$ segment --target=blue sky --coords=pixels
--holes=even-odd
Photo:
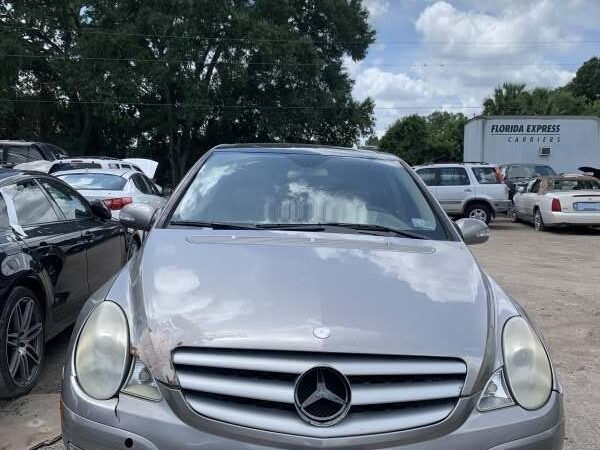
[[[414,113],[427,114],[434,108],[461,111],[470,116],[478,115],[483,99],[491,93],[494,87],[505,81],[526,83],[530,87],[553,87],[563,85],[569,81],[582,63],[593,56],[600,56],[600,0],[362,0],[371,13],[370,21],[377,32],[377,41],[370,49],[366,59],[358,63],[348,60],[345,66],[355,80],[354,96],[359,99],[369,96],[376,100],[376,133],[381,135],[392,122],[401,116]]]

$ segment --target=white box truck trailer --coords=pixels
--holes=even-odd
[[[600,167],[600,118],[588,116],[480,116],[472,119],[465,125],[464,162],[487,162],[493,164],[530,163],[551,165],[557,173],[573,173],[583,166]]]

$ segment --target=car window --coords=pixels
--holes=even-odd
[[[461,167],[444,167],[439,169],[439,186],[459,186],[470,185],[469,178],[465,169]]]
[[[2,160],[7,163],[12,164],[16,164],[28,162],[37,160],[44,159],[38,150],[26,145],[20,145],[16,146],[4,146],[2,149]]]
[[[134,174],[131,178],[136,188],[142,193],[150,195],[151,193],[150,187],[148,186],[142,176],[142,175],[138,174]]]
[[[77,190],[114,190],[118,191],[123,190],[127,181],[126,179],[118,175],[95,173],[75,173],[71,174],[62,174],[57,176]]]
[[[439,170],[432,168],[428,168],[424,169],[420,169],[416,171],[419,176],[427,186],[436,186],[438,183],[438,174]]]
[[[550,166],[544,165],[537,165],[533,166],[525,165],[514,165],[509,167],[508,174],[508,178],[531,178],[541,176],[547,176],[556,174],[554,170]]]
[[[494,167],[473,167],[472,169],[475,176],[477,180],[480,184],[501,184],[500,178],[498,175],[498,173]]]
[[[14,184],[12,184],[2,188],[2,193],[6,202],[11,202],[14,207],[18,224],[23,226],[47,223],[60,220],[48,199],[40,187],[33,181],[24,181]]]
[[[46,180],[41,180],[42,185],[57,204],[67,219],[72,220],[92,217],[92,214],[88,207],[78,196],[73,190],[57,182]]]
[[[62,162],[60,163],[56,163],[50,168],[49,172],[50,174],[63,171],[75,170],[88,169],[97,169],[101,168],[101,165],[96,163],[90,162]]]
[[[196,175],[176,207],[170,223],[218,222],[253,225],[270,224],[308,224],[337,223],[375,225],[408,231],[412,230],[436,239],[448,239],[446,231],[426,198],[407,170],[397,161],[387,161],[308,154],[215,152],[205,163]]]
[[[146,176],[142,174],[141,176],[146,184],[149,191],[151,195],[159,196],[161,195],[156,186],[155,183]]]
[[[560,191],[583,190],[600,190],[600,181],[592,179],[582,179],[573,178],[569,179],[564,179],[552,180],[550,183],[550,191]]]

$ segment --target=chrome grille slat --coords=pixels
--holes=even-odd
[[[318,438],[351,436],[391,432],[430,425],[443,420],[451,413],[460,397],[466,375],[466,363],[450,358],[404,357],[346,354],[204,349],[176,349],[173,355],[173,362],[183,395],[191,409],[208,418],[233,424],[268,431]],[[328,427],[317,427],[306,422],[297,413],[295,403],[295,384],[302,374],[316,366],[327,366],[346,376],[350,385],[351,397],[349,415],[340,422]]]
[[[382,404],[424,401],[428,400],[447,399],[455,398],[459,397],[464,383],[460,381],[449,381],[447,382],[427,382],[409,383],[405,385],[400,383],[360,385],[352,385],[352,405]]]
[[[228,405],[224,402],[190,394],[188,401],[192,408],[213,419],[246,427],[287,434],[319,438],[345,437],[389,432],[409,429],[441,421],[450,414],[454,407],[453,402],[420,408],[419,411],[405,410],[371,413],[367,412],[350,415],[347,419],[332,427],[318,427],[312,426],[302,421],[296,413],[274,409],[260,408],[243,404]]]
[[[196,352],[191,350],[178,350],[174,355],[173,362],[177,365],[184,365],[245,370],[291,373],[298,374],[320,364],[325,364],[333,366],[347,376],[376,375],[424,375],[447,374],[466,374],[466,365],[459,361],[439,361],[435,359],[424,360],[417,358],[405,358],[398,360],[368,356],[352,355],[346,356],[319,354],[313,356],[295,355],[273,355],[263,356],[251,354],[239,354],[221,353],[217,351]]]
[[[179,370],[178,375],[180,383],[182,389],[187,390],[241,397],[285,403],[294,403],[294,384],[273,380],[265,380],[247,379],[237,376],[227,377],[211,374],[203,374],[199,375],[185,370]]]

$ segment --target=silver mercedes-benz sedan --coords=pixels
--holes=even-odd
[[[160,212],[142,203],[124,207],[119,218],[127,227],[150,231],[141,250],[117,277],[90,298],[76,325],[65,368],[61,406],[64,442],[69,450],[149,449],[265,450],[270,449],[525,450],[561,450],[564,428],[561,388],[541,335],[521,307],[482,270],[466,246],[487,241],[487,226],[474,218],[451,222],[417,176],[405,163],[390,154],[339,148],[303,146],[234,145],[216,147],[198,161]]]

